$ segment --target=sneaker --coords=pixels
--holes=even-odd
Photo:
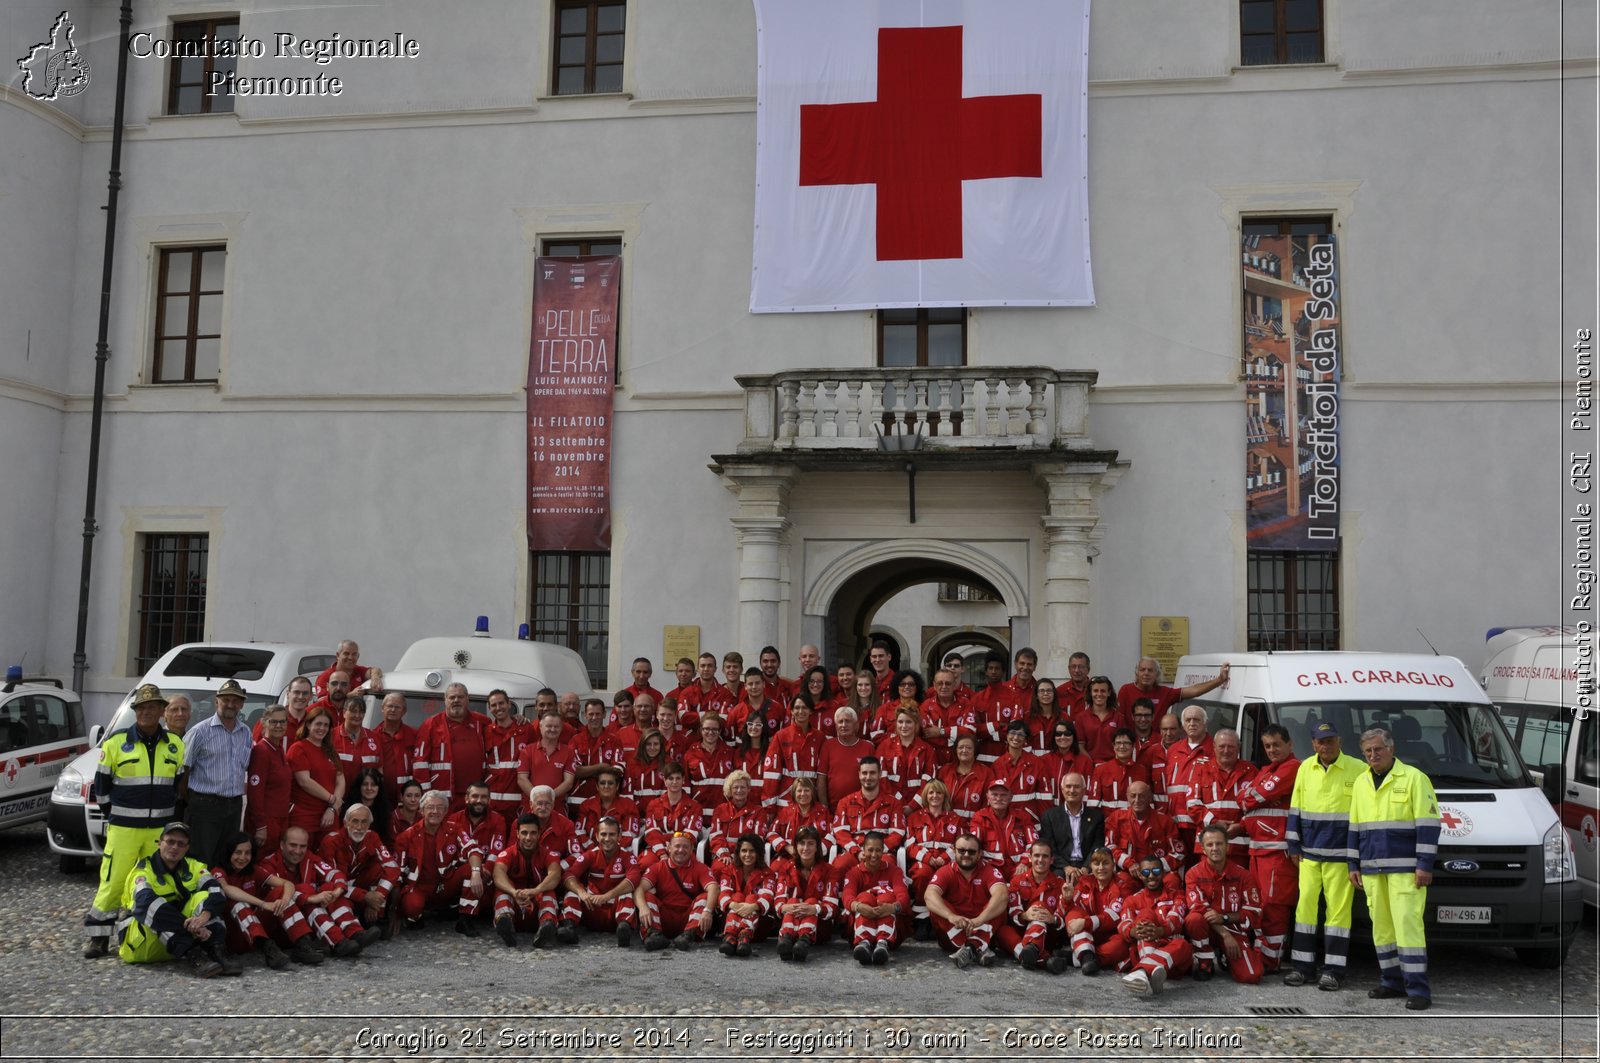
[[[350,937],[340,941],[333,949],[333,955],[342,958],[354,957],[362,951],[362,945],[356,938]]]
[[[1070,968],[1070,960],[1066,955],[1057,953],[1049,957],[1044,966],[1045,970],[1052,975],[1060,975]]]
[[[456,919],[455,928],[456,932],[464,936],[471,938],[477,938],[481,936],[480,932],[474,922],[470,919],[463,916]]]
[[[873,949],[872,962],[874,966],[886,966],[889,960],[889,948],[884,944],[880,943]]]
[[[1215,965],[1213,961],[1207,960],[1203,960],[1198,962],[1195,966],[1192,977],[1198,982],[1209,981],[1215,974]]]
[[[570,923],[563,923],[556,929],[556,938],[559,943],[568,945],[577,944],[579,940],[579,933],[577,927]]]
[[[1149,980],[1152,996],[1161,993],[1167,981],[1167,969],[1159,967],[1150,973]]]
[[[382,938],[382,929],[378,927],[369,927],[357,933],[356,938],[364,948],[376,942]]]
[[[616,927],[616,939],[618,947],[625,948],[629,948],[632,946],[635,936],[633,928],[625,924]]]
[[[1134,994],[1141,996],[1148,996],[1152,992],[1150,978],[1141,970],[1137,970],[1122,977],[1121,981],[1124,987]]]
[[[224,974],[224,966],[200,947],[196,946],[190,949],[185,957],[194,971],[197,977],[207,979],[218,977]]]
[[[659,951],[664,949],[668,946],[669,942],[665,935],[658,931],[652,933],[646,939],[644,945],[646,951]]]
[[[554,943],[557,933],[557,928],[553,922],[542,922],[539,926],[534,939],[535,947],[545,948]]]
[[[1026,969],[1035,969],[1041,966],[1040,960],[1041,952],[1037,945],[1029,944],[1022,947],[1017,957],[1019,964]]]
[[[795,940],[792,936],[786,935],[781,935],[778,942],[777,949],[780,960],[786,962],[791,962],[793,958],[793,954],[795,946]]]
[[[975,952],[970,946],[962,946],[952,954],[952,961],[958,969],[966,969],[973,965],[977,959]]]
[[[858,963],[864,966],[871,966],[872,962],[872,947],[864,942],[854,947],[853,954]]]
[[[1372,999],[1395,999],[1405,996],[1404,990],[1380,985],[1379,987],[1369,990],[1367,996]]]
[[[1407,997],[1405,1005],[1405,1009],[1415,1011],[1426,1010],[1431,1007],[1431,998],[1420,996],[1412,995]]]
[[[1079,966],[1081,973],[1086,976],[1095,976],[1099,973],[1100,967],[1097,958],[1094,954],[1090,953],[1083,958]]]
[[[508,915],[494,919],[494,929],[507,947],[515,948],[517,944],[515,926],[513,918]]]
[[[690,951],[694,944],[694,940],[690,933],[686,930],[672,940],[673,947],[679,951],[685,952]]]
[[[109,954],[109,936],[95,936],[88,938],[82,952],[84,959],[92,959],[104,957]]]
[[[311,966],[320,965],[326,958],[322,950],[317,949],[310,938],[304,937],[293,945],[289,953],[290,960],[295,963]]]
[[[1317,981],[1317,989],[1325,991],[1338,991],[1342,989],[1343,985],[1343,980],[1337,975],[1330,972],[1324,972]]]
[[[810,942],[806,939],[801,938],[795,941],[793,949],[793,958],[795,963],[806,963],[810,947]]]
[[[265,962],[268,967],[275,970],[282,970],[290,963],[290,957],[270,938],[263,938],[258,949],[262,954]]]
[[[1283,985],[1290,987],[1297,987],[1304,986],[1309,980],[1308,976],[1298,968],[1293,968],[1286,973],[1283,978]]]

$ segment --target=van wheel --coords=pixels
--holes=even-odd
[[[86,870],[86,859],[81,856],[65,854],[60,854],[58,862],[59,871],[64,874],[77,874]]]
[[[1519,959],[1524,965],[1539,969],[1552,969],[1560,967],[1563,963],[1568,949],[1567,943],[1556,946],[1518,948],[1515,951]]]

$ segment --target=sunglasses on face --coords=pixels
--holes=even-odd
[[[1140,876],[1145,877],[1158,876],[1164,873],[1158,868],[1151,868],[1149,869],[1142,869],[1138,872]]]
[[[981,850],[969,848],[961,848],[959,847],[954,850],[959,855],[979,855],[980,851]]]

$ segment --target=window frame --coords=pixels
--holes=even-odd
[[[552,5],[552,37],[550,95],[563,97],[618,94],[624,92],[627,30],[627,0],[556,0]],[[563,34],[561,26],[563,12],[582,9],[586,14],[583,37],[585,41],[584,58],[581,63],[562,63],[561,50],[563,40],[574,38],[577,34]],[[623,45],[623,57],[614,63],[597,61],[599,37],[620,37]],[[616,31],[600,31],[599,26],[599,12],[602,7],[620,7],[623,11],[623,28]],[[580,68],[583,72],[582,89],[562,92],[561,71]],[[615,88],[596,89],[598,68],[617,67],[617,84]]]
[[[1298,650],[1340,650],[1343,636],[1342,561],[1339,551],[1305,551],[1252,549],[1248,552],[1246,602],[1247,650],[1251,652]],[[1309,587],[1301,585],[1310,577],[1308,569],[1313,565],[1327,565],[1325,580]],[[1276,586],[1265,586],[1260,578],[1260,568],[1270,565],[1277,574]],[[1311,600],[1320,596],[1331,596],[1331,603],[1326,609],[1310,608]],[[1278,619],[1277,626],[1267,627],[1269,616]],[[1269,610],[1266,606],[1269,598],[1276,600],[1276,607]],[[1324,618],[1320,627],[1309,622],[1316,617]]]
[[[200,300],[204,296],[226,297],[226,272],[227,244],[180,245],[157,248],[156,275],[156,303],[151,383],[158,384],[215,383],[221,378],[222,315],[219,311],[218,332],[204,334],[198,333]],[[217,376],[201,377],[195,375],[196,349],[199,341],[214,339],[218,342]],[[181,292],[170,291],[167,286],[169,258],[175,254],[188,254],[192,256],[189,273],[189,287]],[[223,287],[215,289],[200,288],[205,254],[219,251],[223,254],[222,265]],[[175,295],[185,295],[189,301],[183,333],[167,333],[167,299]],[[172,376],[164,372],[164,344],[174,340],[182,340],[184,344],[184,368],[181,376]]]
[[[528,625],[531,639],[565,645],[584,658],[592,689],[607,688],[610,644],[610,603],[612,579],[612,556],[610,552],[552,551],[529,551],[530,572]],[[544,559],[559,559],[565,562],[564,579],[545,579]],[[601,580],[595,580],[586,562],[601,563]],[[597,592],[597,604],[584,603],[584,591]],[[562,594],[553,600],[540,592],[558,589]],[[585,652],[591,640],[596,640],[594,652]],[[542,611],[564,614],[541,616]]]
[[[138,533],[136,548],[138,559],[138,582],[135,588],[134,609],[137,628],[132,656],[137,674],[143,674],[166,652],[183,643],[205,641],[209,576],[210,532],[152,531]],[[159,611],[147,608],[147,601],[152,598],[152,566],[162,552],[176,553],[175,586],[171,594],[177,606]],[[199,549],[199,575],[191,572],[190,553]],[[160,545],[163,540],[173,540],[173,547],[163,552]],[[152,630],[159,618],[166,618],[160,630]],[[167,631],[171,638],[162,638],[162,630]]]
[[[238,57],[219,57],[214,54],[208,54],[203,57],[173,55],[168,61],[167,90],[164,114],[170,116],[233,113],[235,96],[232,92],[210,95],[204,91],[217,67],[218,60],[236,65]],[[219,30],[231,28],[233,37],[239,38],[240,18],[238,14],[176,21],[172,24],[169,39],[177,43],[181,32],[190,27],[203,27],[203,36],[199,39],[215,43],[219,38]],[[180,81],[182,62],[188,58],[201,58],[203,62],[200,82]],[[179,110],[179,102],[182,88],[201,87],[199,110]],[[215,46],[205,49],[209,53],[215,53]]]
[[[1288,5],[1292,0],[1241,0],[1238,8],[1239,28],[1240,67],[1301,66],[1325,63],[1327,54],[1327,24],[1325,0],[1301,0],[1316,4],[1315,30],[1295,30],[1294,35],[1315,34],[1317,45],[1314,58],[1293,59],[1290,49],[1291,32],[1288,27]],[[1271,3],[1273,12],[1271,33],[1245,31],[1245,9],[1247,5]],[[1252,59],[1247,41],[1269,38],[1273,41],[1272,57],[1268,59]]]
[[[876,364],[878,368],[894,369],[929,368],[929,330],[931,326],[956,324],[960,325],[960,361],[954,366],[937,366],[931,368],[957,368],[968,366],[969,312],[967,307],[941,307],[937,308],[880,308],[875,315],[876,349]],[[914,365],[904,366],[900,365],[890,366],[885,363],[885,329],[903,329],[908,327],[915,328],[916,361]],[[887,321],[886,316],[911,314],[911,321]],[[955,320],[934,320],[936,314],[954,316]]]

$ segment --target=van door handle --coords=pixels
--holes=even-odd
[[[1579,796],[1579,791],[1574,788],[1566,790],[1567,796],[1575,797]]]

